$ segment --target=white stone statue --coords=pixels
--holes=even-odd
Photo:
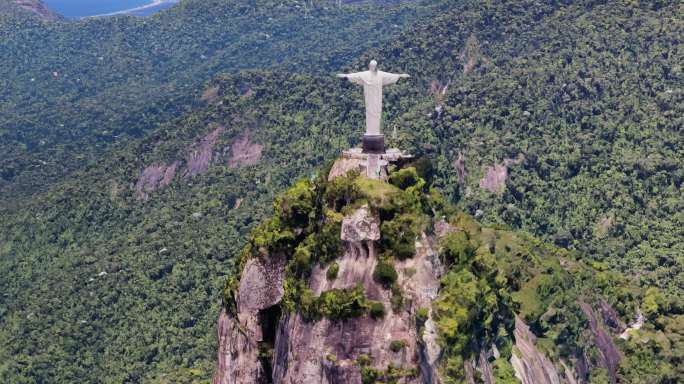
[[[369,64],[369,71],[347,74],[338,74],[337,76],[341,78],[346,78],[353,83],[364,86],[364,91],[366,114],[366,136],[382,136],[381,126],[382,104],[382,90],[383,86],[395,83],[401,78],[406,78],[411,77],[407,74],[394,74],[377,70],[377,62],[373,59]]]

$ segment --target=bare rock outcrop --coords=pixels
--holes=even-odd
[[[612,337],[603,327],[590,305],[580,300],[579,305],[582,311],[587,317],[589,321],[590,328],[594,336],[594,341],[600,353],[600,358],[601,366],[607,369],[612,384],[617,382],[617,371],[621,358],[621,354]]]
[[[408,159],[414,156],[406,154],[395,148],[388,148],[384,154],[369,154],[363,153],[361,148],[353,148],[344,151],[342,156],[335,161],[328,175],[328,180],[332,180],[337,177],[343,176],[352,171],[357,171],[361,174],[363,174],[370,178],[377,179],[386,180],[388,176],[388,165],[403,159]]]
[[[53,21],[62,20],[63,17],[49,9],[42,1],[38,0],[14,0],[15,4],[22,9],[31,13],[37,17],[45,21]]]
[[[171,165],[161,164],[153,164],[144,168],[135,186],[135,195],[138,200],[147,200],[151,193],[170,184],[174,178],[180,164],[180,161],[174,161]]]
[[[135,186],[135,190],[136,198],[140,200],[147,200],[150,193],[154,192],[158,187],[166,169],[166,165],[162,164],[153,164],[144,168]]]
[[[636,317],[635,321],[630,324],[619,336],[622,340],[628,340],[632,331],[636,331],[641,329],[645,323],[645,318],[641,311],[638,308],[636,312]]]
[[[279,303],[283,295],[283,284],[285,268],[285,256],[278,256],[273,258],[269,258],[265,260],[258,258],[250,259],[246,264],[241,277],[240,284],[238,302],[238,309],[241,313],[259,311],[267,308]]]
[[[219,126],[204,137],[190,150],[186,157],[186,168],[184,173],[184,177],[191,177],[205,173],[208,169],[213,157],[213,149],[220,135],[225,131],[225,127]]]
[[[512,165],[521,163],[524,159],[523,155],[521,154],[515,159],[506,159],[501,163],[488,167],[484,176],[479,182],[479,187],[491,193],[501,194],[505,191],[506,183],[508,176],[508,168]]]
[[[353,242],[358,243],[370,241],[376,241],[380,239],[380,223],[378,218],[371,215],[368,205],[364,205],[353,213],[353,214],[344,218],[342,222],[341,236],[341,240],[348,242]]]
[[[516,350],[511,357],[511,363],[515,371],[517,378],[524,384],[561,384],[560,376],[554,364],[541,352],[536,348],[535,343],[536,337],[529,329],[522,319],[516,316],[514,333]]]
[[[481,51],[480,44],[475,34],[471,34],[467,40],[466,39],[465,45],[462,51],[457,58],[463,62],[463,73],[466,74],[470,73],[478,64],[489,61],[484,56]]]
[[[213,384],[225,384],[230,383],[241,384],[264,383],[266,379],[262,365],[256,363],[258,351],[258,343],[253,333],[250,333],[250,329],[245,329],[241,323],[236,319],[232,317],[224,311],[222,311],[219,318],[218,325],[218,335],[219,345],[216,374],[213,379]],[[253,320],[249,324],[253,324]]]
[[[251,136],[249,132],[244,132],[235,139],[230,146],[231,154],[230,158],[228,160],[227,164],[229,168],[238,168],[252,166],[258,164],[259,160],[261,159],[263,147],[261,144],[256,143],[251,140]]]
[[[144,167],[140,172],[138,179],[133,188],[136,199],[145,201],[156,191],[169,185],[178,174],[183,178],[190,178],[204,174],[208,171],[212,163],[218,162],[217,157],[226,161],[228,168],[238,168],[256,165],[261,160],[263,146],[252,141],[249,132],[243,132],[234,139],[230,146],[226,147],[223,152],[215,151],[215,147],[226,130],[224,126],[218,126],[200,138],[193,144],[184,150],[185,154],[168,164],[161,162],[153,163]],[[226,155],[230,150],[230,156]]]
[[[185,178],[188,178],[203,174],[208,170],[214,156],[214,147],[219,139],[220,135],[225,131],[225,127],[219,126],[200,139],[200,140],[187,149],[187,153],[184,160],[173,160],[169,165],[159,162],[148,165],[143,168],[133,189],[137,199],[145,201],[157,190],[167,186],[171,183],[178,174]]]
[[[360,158],[348,157],[341,157],[335,161],[332,167],[328,177],[329,180],[332,180],[337,177],[343,176],[352,171],[357,171],[361,172],[364,168],[364,160]]]
[[[307,322],[298,314],[285,315],[279,324],[274,356],[273,383],[361,383],[360,368],[355,362],[362,354],[372,358],[372,367],[383,371],[390,365],[402,369],[415,370],[416,374],[404,377],[400,383],[438,383],[435,365],[440,352],[435,337],[423,345],[416,342],[418,338],[415,315],[418,308],[430,306],[439,291],[439,275],[441,268],[437,255],[426,236],[416,244],[416,256],[395,263],[399,275],[398,283],[408,304],[399,310],[391,310],[391,291],[374,281],[372,274],[378,260],[374,242],[380,238],[379,220],[371,215],[368,207],[364,206],[343,219],[341,238],[345,243],[346,252],[337,261],[339,271],[336,280],[326,279],[326,268],[315,266],[310,279],[310,286],[316,295],[329,290],[351,288],[361,284],[368,299],[381,302],[386,309],[386,315],[378,320],[367,316],[339,321],[324,319],[314,322]],[[389,346],[393,341],[404,343],[400,351],[393,351]]]
[[[460,230],[460,229],[455,227],[450,224],[443,218],[442,218],[434,223],[434,231],[437,236],[441,238],[442,237],[446,236],[447,234],[456,232]]]
[[[457,159],[453,161],[454,170],[455,169],[459,179],[459,183],[465,184],[468,173],[466,167],[466,159],[462,152],[459,151]]]
[[[479,184],[480,188],[487,190],[491,193],[495,193],[500,194],[504,192],[505,186],[505,182],[507,178],[508,174],[508,169],[506,165],[502,164],[496,164],[487,169],[485,176],[480,180]]]
[[[415,340],[415,330],[407,314],[388,313],[385,318],[377,320],[367,317],[355,318],[343,321],[335,321],[326,319],[316,322],[306,322],[297,314],[284,317],[279,327],[283,332],[279,333],[276,342],[276,358],[274,364],[274,383],[361,383],[360,368],[355,362],[361,354],[372,357],[372,367],[383,370],[389,365],[405,368],[415,368],[419,364],[416,343],[409,340]],[[390,350],[389,345],[394,340],[405,340],[410,342],[400,351],[395,353]],[[421,383],[419,377],[407,377],[403,383]]]
[[[279,256],[274,258],[265,260],[260,258],[250,259],[247,263],[240,280],[236,314],[229,314],[225,310],[221,313],[218,324],[218,336],[219,342],[217,368],[213,381],[214,384],[240,384],[263,383],[268,382],[268,373],[259,360],[259,344],[265,340],[263,314],[268,313],[270,308],[282,300],[285,261],[284,257]]]
[[[626,327],[624,323],[620,318],[616,310],[609,304],[604,300],[600,300],[599,305],[599,310],[601,314],[604,323],[612,333],[618,334],[623,332]]]

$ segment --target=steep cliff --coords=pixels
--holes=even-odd
[[[224,309],[218,322],[219,352],[214,384],[253,383],[474,383],[576,384],[605,373],[614,381],[621,357],[613,340],[624,328],[620,314],[603,299],[601,285],[595,281],[592,270],[573,258],[572,254],[522,234],[484,227],[446,203],[434,189],[428,187],[431,169],[421,160],[383,157],[381,172],[367,172],[368,165],[376,163],[353,151],[349,151],[316,179],[301,181],[276,199],[273,216],[254,231],[240,258],[240,279],[229,279],[224,289]],[[600,308],[602,319],[594,314],[593,307]],[[634,308],[626,300],[622,311]]]
[[[222,313],[219,322],[219,361],[214,383],[250,383],[254,382],[301,383],[351,383],[401,379],[404,383],[436,382],[436,363],[440,348],[432,338],[421,339],[421,326],[426,319],[418,320],[420,311],[430,307],[439,289],[439,278],[443,269],[436,250],[437,239],[422,231],[409,238],[414,248],[410,256],[392,263],[387,256],[388,248],[380,243],[382,230],[381,209],[393,195],[401,193],[400,189],[385,182],[358,177],[358,172],[367,164],[359,159],[342,159],[324,176],[330,180],[324,191],[308,183],[300,183],[299,193],[284,196],[276,205],[276,210],[286,214],[278,218],[288,221],[296,216],[312,218],[317,221],[314,204],[312,212],[291,209],[295,199],[307,198],[308,192],[317,192],[326,201],[323,222],[335,230],[328,239],[320,239],[321,232],[301,227],[292,230],[295,237],[305,235],[313,254],[299,246],[295,247],[294,258],[285,266],[287,252],[261,253],[257,239],[251,243],[259,255],[247,255],[239,283],[235,282],[236,290],[228,286],[225,301],[236,305]]]

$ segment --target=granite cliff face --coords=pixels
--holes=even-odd
[[[225,310],[221,313],[218,324],[219,346],[217,372],[214,378],[214,383],[256,383],[269,382],[268,376],[264,366],[260,363],[259,344],[267,340],[269,336],[264,332],[269,330],[265,317],[273,306],[279,303],[283,295],[284,257],[277,257],[273,260],[269,261],[254,259],[248,261],[241,278],[239,294],[237,301],[239,311],[230,315]]]
[[[317,298],[326,292],[362,289],[365,299],[385,309],[381,316],[367,314],[346,319],[322,318],[313,320],[296,311],[282,313],[274,309],[282,301],[285,278],[285,258],[251,258],[246,263],[239,283],[235,313],[223,312],[219,320],[219,358],[214,384],[243,383],[359,383],[365,380],[364,375],[395,376],[403,383],[438,383],[435,363],[440,352],[435,337],[428,334],[421,341],[416,316],[419,308],[429,308],[439,289],[439,277],[443,270],[435,248],[435,238],[422,233],[414,239],[415,255],[397,262],[394,267],[397,274],[392,290],[373,276],[380,260],[378,245],[381,235],[381,220],[367,203],[344,215],[336,239],[342,246],[342,255],[332,264],[315,263],[305,282]],[[365,166],[365,159],[341,159],[328,175],[330,180]],[[398,308],[394,295],[400,290],[404,304]],[[264,356],[263,344],[273,345],[273,349]],[[336,276],[331,278],[330,268],[336,268]]]
[[[29,12],[35,16],[43,20],[48,21],[52,21],[61,20],[64,18],[56,13],[50,10],[42,1],[38,0],[14,0],[14,3],[20,8],[24,10]]]
[[[513,305],[507,295],[526,292],[522,299],[547,300],[539,294],[542,280],[566,285],[572,291],[564,257],[554,253],[544,261],[523,255],[531,242],[491,228],[483,228],[463,214],[454,214],[433,194],[428,197],[423,179],[405,165],[390,166],[398,158],[382,157],[368,159],[358,152],[347,151],[318,182],[302,181],[275,201],[275,216],[255,230],[241,258],[241,278],[227,283],[224,292],[224,308],[218,322],[219,348],[214,384],[261,383],[469,383],[577,384],[589,382],[591,368],[605,369],[614,382],[621,355],[613,340],[625,327],[617,312],[605,301],[594,302],[602,316],[596,316],[590,304],[576,298],[578,320],[586,323],[580,331],[597,350],[601,359],[591,360],[586,350],[578,349],[570,360],[549,354],[548,343],[544,349],[521,313],[547,328],[560,321],[555,308],[541,310],[539,320],[529,313],[525,300]],[[382,167],[369,173],[367,167]],[[481,312],[488,307],[494,308],[491,313]]]
[[[251,383],[362,383],[362,370],[372,369],[386,375],[386,368],[391,367],[404,383],[438,383],[436,364],[440,349],[434,336],[427,335],[420,341],[416,313],[421,308],[429,308],[439,289],[439,279],[442,269],[435,247],[436,240],[423,233],[415,241],[415,255],[396,264],[397,278],[394,288],[402,290],[402,298],[407,304],[396,310],[391,310],[393,292],[372,276],[379,260],[377,244],[381,237],[380,220],[366,204],[343,217],[338,235],[344,251],[333,266],[337,269],[337,278],[329,279],[329,270],[333,265],[314,264],[307,282],[315,297],[332,290],[347,290],[361,287],[366,298],[388,309],[381,318],[368,315],[341,320],[324,318],[313,321],[298,313],[277,313],[273,309],[283,297],[283,283],[285,279],[284,257],[270,263],[259,259],[250,259],[243,270],[237,300],[237,314],[222,312],[219,322],[219,358],[214,384]],[[259,356],[259,345],[264,342],[273,343],[272,355]],[[277,324],[273,319],[274,314],[278,315]]]
[[[340,322],[328,319],[310,323],[297,314],[284,316],[279,324],[274,357],[274,382],[285,383],[361,383],[361,369],[356,363],[359,356],[365,355],[373,358],[371,367],[383,370],[389,365],[414,372],[403,379],[403,383],[420,383],[433,375],[436,361],[427,359],[426,344],[418,344],[418,329],[415,320],[417,309],[429,307],[439,287],[439,261],[431,246],[431,240],[423,235],[414,257],[396,265],[399,274],[397,282],[403,291],[404,299],[412,303],[397,311],[388,311],[382,319],[360,317]],[[326,269],[315,266],[309,284],[317,296],[328,290],[351,288],[361,284],[367,297],[382,304],[385,308],[392,308],[391,292],[376,282],[372,276],[378,262],[378,257],[374,242],[379,240],[379,227],[365,206],[346,219],[342,226],[342,238],[345,243],[345,255],[338,261],[339,271],[338,277],[332,281],[326,278]],[[403,343],[402,348],[396,351],[389,348],[393,341]]]
[[[523,384],[541,383],[556,384],[560,384],[561,380],[557,369],[549,358],[548,358],[536,348],[535,343],[536,337],[530,331],[528,326],[518,317],[515,318],[515,333],[516,347],[520,354],[513,354],[511,358],[511,362],[518,378]],[[574,381],[562,381],[569,383],[575,382]],[[574,377],[570,376],[572,380]]]
[[[244,131],[230,141],[223,137],[226,131],[225,126],[217,126],[204,135],[197,138],[196,142],[185,149],[185,153],[167,164],[159,162],[145,165],[133,187],[137,200],[148,200],[156,191],[164,188],[178,178],[183,179],[189,179],[207,173],[212,164],[225,162],[229,168],[239,168],[253,166],[260,161],[262,153],[262,145],[251,140],[249,131]],[[219,143],[223,143],[222,148],[217,148]]]

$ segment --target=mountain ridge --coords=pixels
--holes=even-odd
[[[64,20],[64,17],[53,11],[46,6],[42,0],[3,0],[0,4],[0,16],[10,16],[14,15],[18,16],[21,14],[28,14],[40,20],[48,22],[60,21]],[[16,14],[18,10],[20,14]]]
[[[494,228],[512,228],[567,247],[609,285],[614,280],[638,278],[639,290],[613,293],[613,298],[631,294],[647,320],[635,339],[615,342],[624,355],[618,374],[633,380],[668,383],[680,377],[682,332],[681,261],[678,251],[681,193],[678,118],[681,94],[681,49],[676,41],[683,24],[676,7],[654,9],[634,7],[617,2],[547,3],[529,2],[517,4],[522,16],[511,15],[505,3],[460,2],[450,12],[418,23],[414,31],[361,55],[346,68],[363,69],[370,57],[379,58],[383,69],[412,72],[412,81],[389,89],[386,96],[388,142],[432,159],[435,171],[434,184],[456,206]],[[214,363],[214,323],[221,307],[217,301],[226,278],[234,275],[236,257],[250,230],[273,212],[269,202],[296,179],[312,177],[318,167],[358,141],[364,116],[360,90],[329,76],[257,71],[222,76],[185,96],[202,106],[160,125],[140,138],[112,147],[102,161],[61,180],[46,193],[21,201],[18,209],[2,206],[0,249],[1,285],[8,303],[0,318],[0,378],[49,378],[68,382],[86,377],[93,381],[191,380],[211,377]],[[206,137],[220,126],[225,128],[214,143],[211,163],[202,173],[186,179],[177,174],[171,183],[150,192],[147,200],[137,200],[135,187],[149,167],[189,161]],[[249,131],[249,142],[263,146],[257,164],[235,168],[228,166],[236,140]],[[480,181],[491,171],[504,190],[480,188]],[[533,335],[547,335],[547,319],[529,323]],[[621,112],[632,111],[644,124],[625,124]],[[630,308],[619,315],[622,322],[632,322],[637,314]],[[633,52],[650,52],[644,62],[629,61]],[[607,369],[587,373],[597,380],[610,377]],[[600,26],[616,39],[601,39],[594,26]],[[531,303],[529,311],[548,309],[549,302]],[[590,302],[598,320],[605,315],[598,302]],[[600,42],[601,57],[592,57],[595,42]],[[594,348],[587,358],[600,360],[601,351]],[[614,188],[617,180],[632,180],[626,187]],[[554,38],[568,43],[569,49],[553,45]],[[624,98],[614,86],[625,80]],[[636,224],[643,221],[655,231]],[[645,145],[635,141],[648,136]]]
[[[377,7],[367,2],[357,5],[328,7],[332,2],[322,2],[314,7],[303,7],[296,1],[263,1],[246,3],[229,0],[196,1],[190,0],[146,18],[122,16],[65,22],[47,23],[28,18],[0,23],[0,35],[6,42],[0,51],[0,58],[9,64],[0,69],[0,85],[5,90],[0,97],[0,141],[7,158],[0,167],[0,188],[4,197],[29,194],[47,181],[59,179],[62,175],[97,160],[109,144],[138,137],[156,125],[190,111],[197,106],[194,91],[218,73],[254,69],[302,70],[319,74],[333,70],[364,50],[398,33],[404,25],[436,13],[446,2],[413,2]]]

